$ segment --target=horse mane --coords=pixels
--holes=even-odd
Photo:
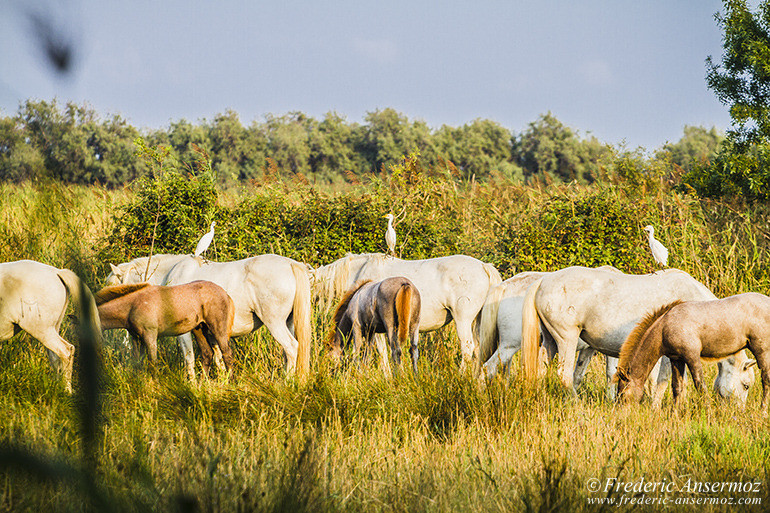
[[[333,316],[333,323],[334,329],[330,330],[326,342],[327,347],[331,347],[336,333],[336,328],[341,320],[352,298],[359,289],[373,280],[368,280],[363,280],[358,282],[345,293],[337,307]]]
[[[149,283],[143,282],[145,283],[129,284],[124,284],[105,287],[93,294],[95,301],[98,306],[113,300],[149,286]]]
[[[643,339],[646,333],[657,319],[661,317],[674,307],[684,302],[681,300],[676,300],[672,302],[662,306],[646,315],[634,328],[628,335],[621,348],[619,355],[619,361],[617,369],[616,378],[620,376],[627,377],[626,370],[629,361]]]

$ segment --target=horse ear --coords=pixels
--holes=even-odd
[[[747,370],[758,363],[757,362],[755,359],[752,359],[745,362],[744,363],[743,369],[744,371]]]
[[[111,272],[115,275],[119,277],[120,276],[122,276],[122,271],[116,266],[111,263],[110,264]]]

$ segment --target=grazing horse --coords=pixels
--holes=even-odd
[[[702,367],[702,360],[718,360],[742,353],[744,348],[748,348],[756,359],[743,363],[744,371],[748,371],[755,364],[760,368],[763,390],[762,409],[766,411],[770,397],[770,297],[756,293],[744,293],[726,298],[707,301],[675,302],[663,306],[644,318],[628,336],[621,351],[618,371],[616,375],[621,396],[627,400],[638,399],[639,380],[645,378],[651,367],[649,362],[664,354],[672,360],[672,391],[675,402],[682,391],[685,366],[689,369],[696,387],[700,392],[704,389]],[[745,383],[746,392],[751,383]]]
[[[413,371],[417,375],[418,346],[421,300],[419,291],[409,279],[402,277],[393,277],[377,282],[365,280],[357,284],[345,294],[334,314],[334,330],[330,331],[329,343],[333,355],[338,361],[351,338],[356,351],[360,354],[363,340],[370,345],[375,333],[386,333],[391,350],[394,365],[398,370],[401,360],[401,346],[409,340]]]
[[[390,277],[403,276],[412,281],[421,295],[420,332],[427,332],[437,330],[454,319],[459,339],[463,361],[468,362],[473,358],[476,347],[472,325],[476,322],[489,289],[502,281],[499,273],[494,266],[468,256],[458,255],[420,260],[404,260],[376,253],[372,254],[350,254],[334,262],[311,271],[315,293],[330,305],[354,284],[362,280],[378,281]]]
[[[199,345],[204,372],[208,374],[214,347],[219,346],[227,369],[232,369],[233,360],[229,342],[234,316],[234,302],[221,287],[208,281],[196,281],[176,286],[161,286],[145,283],[120,285],[103,288],[95,294],[102,329],[126,329],[131,336],[135,357],[140,358],[140,340],[153,366],[157,360],[157,338],[164,336],[174,336],[192,332]]]
[[[481,321],[478,325],[480,362],[484,362],[482,368],[482,375],[490,380],[502,369],[506,369],[514,355],[520,350],[522,330],[522,307],[525,294],[530,285],[549,273],[541,272],[524,272],[504,281],[490,290],[481,313]],[[580,385],[591,359],[596,351],[581,340],[578,345],[578,353],[573,376],[573,383],[576,388]],[[670,369],[669,362],[665,358],[658,372],[653,373],[656,377],[656,383],[652,385],[650,394],[657,406],[662,400]],[[610,399],[614,399],[615,389],[611,381],[617,366],[617,358],[606,356],[606,376],[608,384],[607,394]],[[619,274],[624,274],[611,265],[598,268]]]
[[[0,341],[8,340],[22,329],[45,346],[52,367],[61,374],[64,379],[66,391],[72,392],[71,382],[74,357],[74,346],[61,337],[59,332],[66,310],[69,296],[72,296],[82,319],[87,318],[93,332],[98,336],[101,332],[98,322],[98,316],[91,292],[71,270],[60,269],[34,261],[23,260],[0,264]],[[91,312],[79,311],[84,304]]]
[[[232,262],[204,262],[191,256],[184,257],[168,272],[162,281],[163,285],[176,285],[198,280],[211,281],[222,287],[231,297],[235,306],[235,315],[232,336],[246,335],[265,325],[275,339],[282,347],[285,353],[287,375],[296,372],[301,378],[309,373],[311,335],[311,302],[309,276],[306,265],[278,255],[266,254]],[[194,378],[194,356],[190,335],[181,335],[178,340],[186,361],[189,377]]]
[[[537,371],[541,324],[545,349],[551,358],[557,353],[560,360],[559,374],[565,387],[573,390],[573,370],[575,366],[575,354],[579,339],[607,356],[618,357],[623,343],[628,335],[644,316],[662,306],[676,300],[712,300],[716,297],[702,284],[683,271],[671,269],[647,275],[629,275],[582,267],[571,267],[547,275],[537,280],[529,287],[523,300],[522,315],[522,367],[527,378],[534,379]]]

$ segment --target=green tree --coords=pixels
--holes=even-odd
[[[209,137],[212,147],[212,167],[216,172],[220,179],[234,181],[258,177],[265,162],[265,151],[268,144],[263,132],[259,128],[253,129],[247,129],[241,123],[236,112],[228,109],[225,113],[216,116],[209,130]]]
[[[46,173],[44,157],[37,147],[29,142],[28,132],[24,123],[16,117],[2,117],[0,121],[0,180],[9,181],[19,181],[44,177]]]
[[[512,146],[513,136],[510,131],[492,120],[477,119],[470,123],[458,128],[443,126],[437,132],[435,136],[442,157],[451,161],[461,172],[464,178],[469,178],[474,174],[480,178],[485,177],[495,170],[510,178],[514,178],[522,172],[512,161]]]
[[[714,127],[707,130],[706,128],[686,125],[681,139],[675,143],[667,143],[658,154],[659,158],[669,158],[671,162],[682,168],[686,172],[692,170],[694,166],[708,164],[716,154],[725,136]]]
[[[720,101],[729,107],[734,126],[728,133],[737,150],[742,151],[753,143],[763,140],[767,140],[770,135],[770,46],[770,2],[760,2],[755,13],[750,10],[746,0],[724,0],[725,14],[717,13],[715,16],[717,23],[724,31],[723,44],[724,51],[721,64],[715,63],[710,55],[707,59],[707,84],[716,94]]]
[[[349,171],[356,172],[366,165],[355,150],[359,133],[357,123],[350,124],[346,122],[345,118],[333,112],[328,112],[320,123],[314,126],[309,136],[310,154],[310,161],[313,175],[324,180],[332,182],[341,177],[344,172]]]
[[[309,137],[317,121],[301,112],[292,112],[282,116],[267,115],[263,127],[267,142],[266,156],[274,160],[280,169],[305,175],[310,174],[310,152]]]
[[[513,150],[515,162],[523,168],[525,178],[535,177],[563,182],[574,180],[583,183],[591,183],[597,178],[605,157],[610,155],[610,149],[593,137],[582,141],[573,130],[563,124],[549,112],[530,124],[528,128],[515,140]]]

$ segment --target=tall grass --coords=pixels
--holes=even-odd
[[[684,482],[688,479],[762,481],[761,500],[770,500],[766,483],[770,445],[767,421],[759,410],[759,386],[752,388],[746,410],[691,392],[675,411],[667,400],[661,412],[644,405],[619,406],[605,400],[602,361],[593,362],[577,398],[563,391],[552,369],[539,385],[525,388],[515,376],[503,376],[485,385],[460,370],[456,336],[451,328],[423,336],[418,378],[406,367],[393,380],[382,377],[376,358],[334,373],[321,346],[329,314],[316,310],[312,374],[305,382],[283,379],[281,349],[264,329],[232,343],[241,368],[235,379],[187,382],[180,353],[171,340],[161,342],[159,371],[153,376],[131,359],[116,334],[108,334],[103,352],[99,410],[83,409],[82,397],[65,394],[39,343],[22,334],[0,345],[0,440],[5,457],[0,472],[0,511],[59,510],[193,511],[597,511],[586,483],[589,478]],[[446,206],[459,213],[454,244],[462,251],[492,260],[504,257],[504,243],[540,227],[540,223],[595,194],[603,194],[609,206],[642,201],[634,210],[649,216],[638,223],[656,222],[656,231],[671,251],[672,265],[685,269],[721,295],[767,288],[766,210],[761,206],[707,203],[670,192],[643,200],[620,188],[538,188],[446,182],[430,198],[428,216]],[[132,201],[132,192],[69,187],[56,188],[3,185],[0,240],[3,260],[30,258],[76,269],[95,288],[107,273],[107,263],[99,260],[117,206]],[[82,457],[88,431],[82,420],[97,421],[98,444],[91,446],[92,463]],[[388,199],[387,183],[346,192],[349,196],[379,194]],[[586,211],[582,229],[595,235],[593,214]],[[647,253],[641,229],[637,239],[622,242]],[[67,325],[62,335],[70,341],[78,338],[73,327]],[[272,186],[288,205],[298,199]],[[94,499],[84,504],[82,498],[89,485]],[[715,377],[715,365],[707,365],[708,381]],[[705,505],[703,511],[723,510],[724,506]],[[85,383],[81,373],[74,385],[78,391]]]

